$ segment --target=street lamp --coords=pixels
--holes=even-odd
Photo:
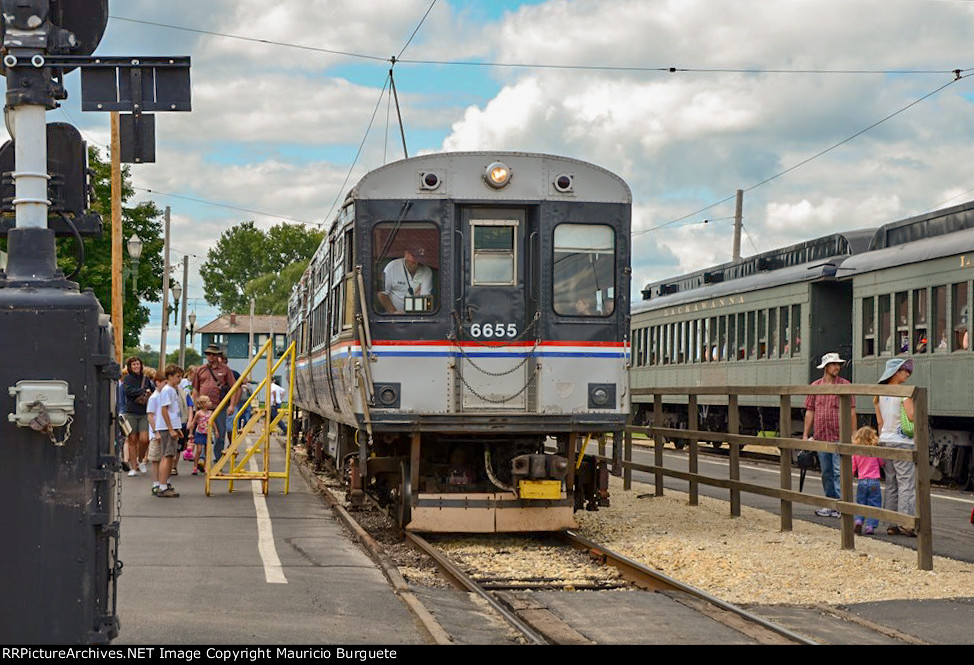
[[[180,297],[182,293],[182,289],[178,282],[174,282],[171,288],[174,300],[174,325],[178,325],[178,314]]]
[[[186,330],[190,336],[190,344],[193,344],[195,328],[195,324],[197,317],[196,312],[194,311],[188,315],[189,325]]]
[[[131,275],[133,282],[133,290],[138,294],[138,269],[143,249],[143,242],[134,232],[127,244],[127,250],[131,260],[131,267],[125,266],[123,270],[123,280]]]

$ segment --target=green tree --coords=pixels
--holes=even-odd
[[[248,300],[252,297],[255,301],[255,312],[271,315],[286,315],[289,297],[294,286],[300,279],[311,260],[306,260],[289,265],[279,273],[267,273],[248,282],[244,289],[244,296]]]
[[[249,310],[250,297],[261,296],[255,308],[257,314],[271,314],[278,304],[272,300],[283,293],[288,294],[324,237],[322,232],[310,230],[300,225],[288,224],[276,225],[265,232],[257,228],[253,221],[248,221],[225,231],[215,246],[209,251],[200,271],[204,282],[204,296],[209,304],[217,306],[224,312],[243,312]],[[299,271],[294,264],[305,264]],[[283,299],[286,309],[286,294]],[[258,284],[250,286],[256,279]]]
[[[131,206],[126,205],[134,194],[130,179],[130,168],[124,167],[122,173],[122,215],[123,243],[135,233],[143,240],[143,250],[138,269],[138,292],[133,291],[131,279],[123,285],[123,327],[124,345],[133,347],[138,344],[142,329],[149,321],[149,308],[142,304],[143,300],[159,302],[162,279],[162,251],[163,247],[161,213],[154,203],[150,201]],[[85,237],[85,263],[76,279],[82,289],[91,288],[105,312],[111,314],[112,259],[111,254],[111,163],[102,160],[96,148],[89,147],[89,167],[91,171],[92,199],[91,209],[102,216],[104,228],[101,237]],[[57,240],[58,265],[67,275],[76,268],[76,241],[72,238]],[[124,261],[130,260],[123,247]]]

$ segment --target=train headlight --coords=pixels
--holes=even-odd
[[[496,189],[502,188],[510,182],[512,174],[511,170],[506,164],[499,162],[494,162],[487,167],[484,177],[487,184]]]
[[[600,409],[615,408],[616,404],[616,386],[613,384],[593,383],[588,385],[588,408],[595,409]]]

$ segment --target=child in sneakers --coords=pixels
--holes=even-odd
[[[878,458],[864,456],[852,455],[852,469],[854,475],[858,474],[857,499],[857,504],[879,508],[882,504],[882,497],[880,483],[880,469],[881,463]],[[854,433],[852,443],[856,445],[869,446],[877,446],[879,441],[877,432],[870,427],[862,427]],[[860,515],[856,515],[854,529],[855,533],[873,534],[878,525],[878,519],[874,518],[865,519]]]
[[[161,436],[158,429],[166,427],[164,423],[160,424],[159,407],[159,400],[160,392],[166,383],[165,376],[161,373],[157,375],[153,369],[149,368],[144,373],[152,379],[155,390],[149,398],[146,406],[148,421],[148,429],[149,443],[147,455],[147,459],[151,463],[153,483],[152,488],[152,494],[156,496],[160,484],[158,479],[160,462],[162,458],[161,451]]]
[[[159,394],[155,416],[155,427],[161,443],[161,452],[158,473],[159,484],[156,496],[162,498],[174,498],[180,496],[168,482],[172,473],[179,446],[179,441],[182,435],[179,408],[180,397],[175,389],[182,375],[182,368],[173,364],[166,367],[161,383],[159,374],[156,378]]]
[[[193,420],[190,425],[194,435],[194,442],[193,475],[197,475],[199,470],[199,462],[201,454],[205,452],[207,441],[207,428],[209,420],[212,415],[212,404],[210,399],[204,395],[200,395],[195,405],[195,412]]]

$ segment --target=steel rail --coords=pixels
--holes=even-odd
[[[562,532],[562,536],[573,547],[590,551],[605,559],[606,563],[619,569],[626,578],[641,586],[645,584],[647,588],[673,590],[685,593],[788,639],[803,645],[817,645],[818,643],[804,636],[789,630],[696,588],[692,587],[601,546],[571,531]]]
[[[541,634],[519,618],[483,588],[425,539],[413,533],[405,532],[404,537],[413,545],[432,558],[439,568],[458,585],[483,599],[488,605],[505,619],[508,623],[527,637],[533,644],[544,645],[549,643]]]

